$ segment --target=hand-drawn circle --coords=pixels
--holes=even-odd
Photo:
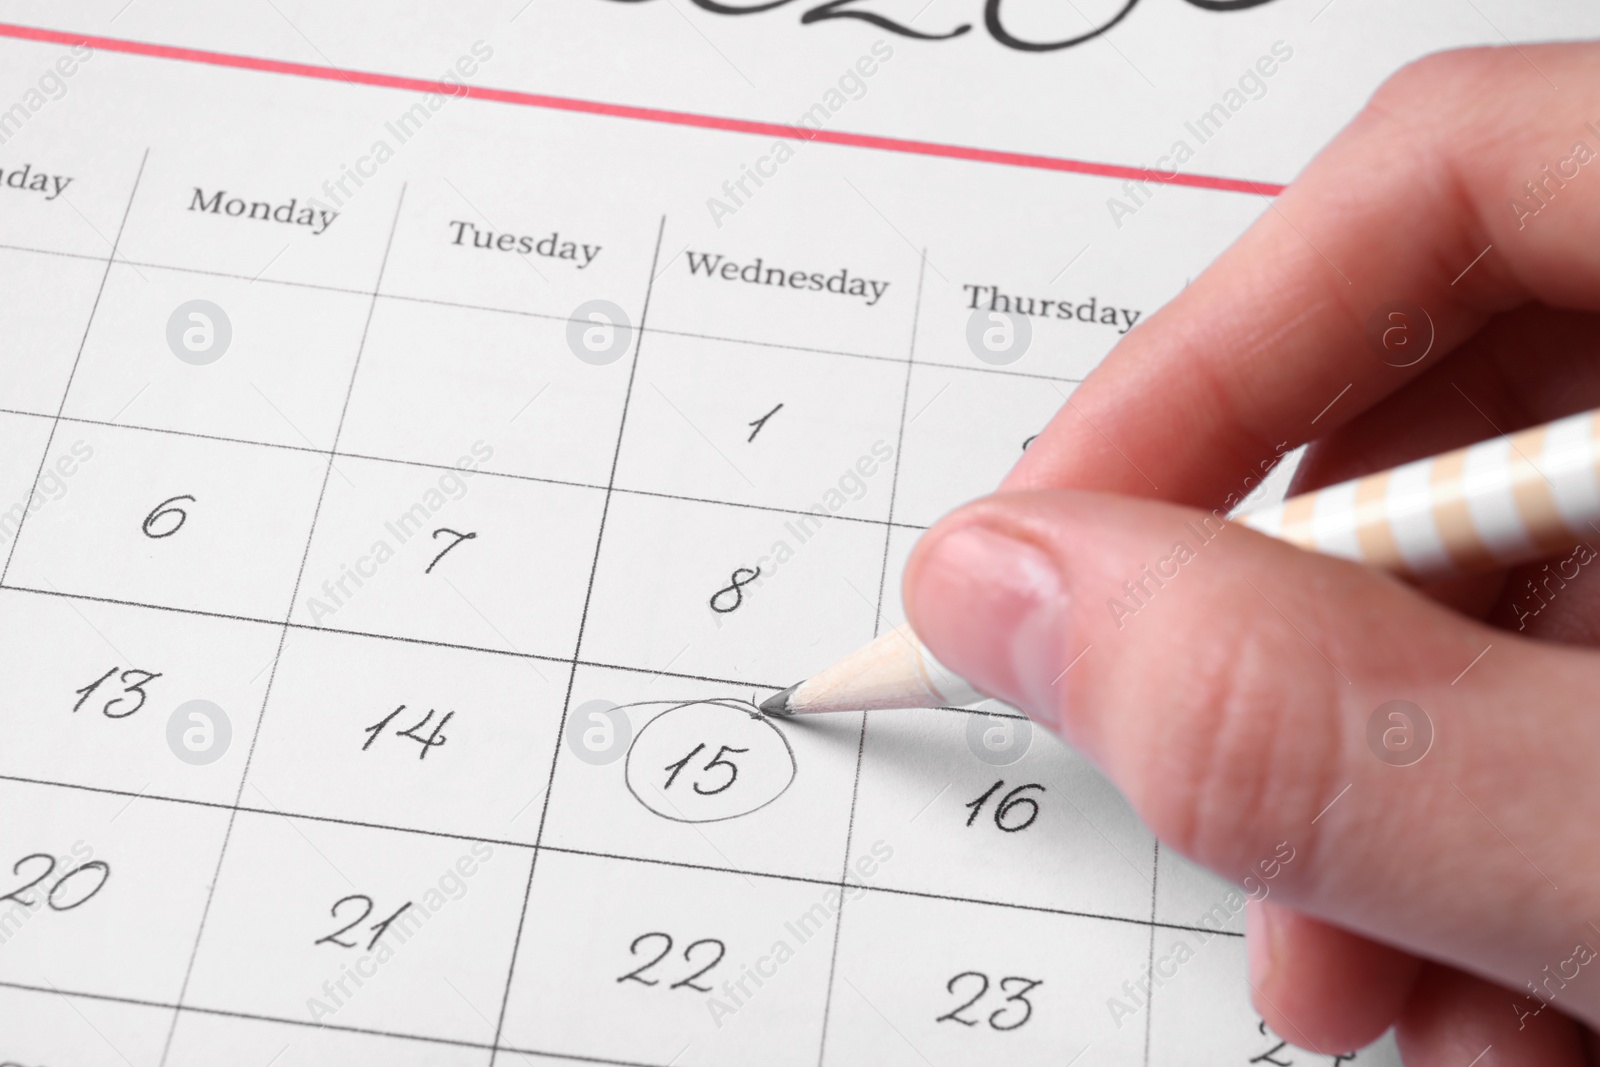
[[[597,366],[609,365],[622,357],[629,349],[633,332],[631,323],[621,307],[607,300],[597,299],[582,303],[569,317],[566,335],[569,348],[582,362]]]
[[[231,744],[231,723],[223,709],[214,703],[204,700],[191,700],[179,706],[169,718],[166,732],[168,745],[175,756],[186,763],[197,766],[204,766],[215,762],[223,757]]]
[[[968,715],[965,737],[968,749],[977,759],[991,766],[1008,766],[1021,760],[1029,750],[1033,733],[1031,721],[1027,718],[973,713]]]
[[[166,327],[166,337],[169,348],[177,358],[192,365],[203,366],[216,362],[225,354],[231,344],[232,332],[231,321],[223,309],[211,301],[196,299],[181,304],[170,314]]]
[[[1378,759],[1392,766],[1403,767],[1414,765],[1424,758],[1431,749],[1434,738],[1434,729],[1430,718],[1420,706],[1406,700],[1392,700],[1381,705],[1372,712],[1367,723],[1366,736],[1369,748]]]
[[[609,765],[624,757],[628,751],[632,737],[631,722],[624,708],[602,698],[585,702],[569,713],[564,732],[566,744],[575,757],[586,763],[597,766]]]
[[[651,812],[670,821],[689,823],[720,822],[748,815],[774,802],[791,786],[798,771],[793,751],[786,736],[751,703],[726,699],[682,703],[668,708],[640,729],[627,755],[626,778],[630,793]],[[670,785],[666,784],[674,766],[688,758]]]
[[[969,348],[979,360],[991,365],[1002,366],[1014,363],[1021,359],[1031,345],[1032,335],[1031,321],[1028,316],[979,308],[971,312],[966,329],[966,337]]]
[[[1418,364],[1430,353],[1436,338],[1434,324],[1427,310],[1414,302],[1402,300],[1385,304],[1368,320],[1366,334],[1370,346],[1387,365],[1397,368],[1407,368]]]

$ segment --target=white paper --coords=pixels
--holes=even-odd
[[[1160,849],[1115,790],[1071,751],[1019,718],[911,710],[773,726],[748,707],[901,621],[897,576],[921,528],[994,485],[1094,364],[1265,209],[1263,196],[961,159],[374,86],[341,70],[435,79],[449,69],[470,85],[785,124],[822,106],[826,129],[1129,166],[1152,165],[1277,45],[1274,71],[1184,171],[1286,182],[1390,68],[1435,46],[1594,30],[1581,5],[1479,6],[1286,1],[1224,14],[1154,0],[1085,46],[1035,55],[995,41],[974,5],[884,6],[885,18],[960,39],[921,42],[857,18],[801,24],[799,7],[735,16],[685,4],[536,3],[489,12],[394,15],[371,7],[131,5],[66,16],[50,4],[3,4],[5,22],[206,51],[210,57],[0,38],[0,874],[0,1062],[34,1065],[615,1064],[1396,1064],[1391,1044],[1345,1059],[1297,1052],[1264,1031],[1248,1000],[1238,892]],[[1054,302],[1016,358],[970,345],[974,306],[994,292]],[[1111,20],[1121,5],[1007,6],[1006,26],[1043,41]],[[298,71],[230,67],[239,55],[307,65]]]

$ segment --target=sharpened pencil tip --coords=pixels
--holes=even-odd
[[[786,716],[792,714],[789,707],[789,698],[799,687],[799,683],[769,697],[758,706],[764,714],[778,716]]]

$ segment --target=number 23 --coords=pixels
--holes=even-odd
[[[1018,1029],[1032,1019],[1033,1005],[1027,998],[1028,993],[1044,983],[1040,980],[1012,976],[1000,979],[1000,992],[1011,994],[1004,999],[1008,1005],[1020,1005],[1020,1008],[1001,1007],[990,1013],[987,1020],[989,1027],[997,1031],[1005,1032]],[[952,1011],[937,1018],[936,1022],[952,1021],[968,1027],[978,1026],[982,1019],[964,1017],[963,1013],[972,1007],[988,993],[991,980],[985,973],[969,971],[954,976],[947,984],[947,991],[954,995],[957,985],[968,979],[977,979],[978,991],[968,1000]],[[1015,1014],[1020,1010],[1020,1018],[1001,1020]],[[1013,985],[1021,987],[1012,993]]]

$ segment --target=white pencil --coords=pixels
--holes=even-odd
[[[1306,549],[1353,560],[1423,583],[1534,561],[1600,532],[1600,408],[1595,410],[1306,494],[1232,520]],[[762,711],[776,715],[938,706],[958,707],[985,699],[973,687],[940,664],[904,624],[813,677],[762,702]]]

